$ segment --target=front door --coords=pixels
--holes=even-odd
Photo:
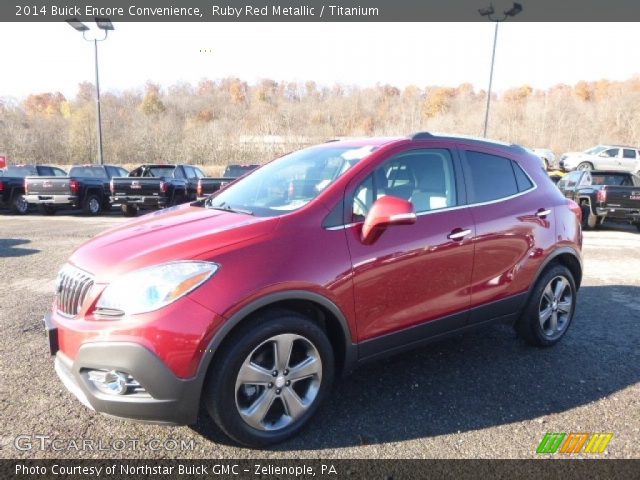
[[[469,209],[464,204],[459,162],[454,152],[443,148],[422,148],[397,152],[369,172],[369,176],[355,180],[347,189],[346,207],[352,216],[353,224],[346,232],[353,266],[354,295],[359,341],[369,340],[394,332],[405,330],[401,336],[385,336],[383,346],[366,342],[361,345],[361,355],[365,356],[377,350],[391,348],[437,331],[460,327],[466,323],[466,315],[470,300],[469,290],[473,261],[473,247],[474,227]],[[417,214],[417,222],[412,225],[388,227],[372,245],[364,245],[361,240],[362,222],[375,200],[385,195],[392,195],[411,201]],[[442,317],[448,318],[432,328],[404,329],[425,324]]]

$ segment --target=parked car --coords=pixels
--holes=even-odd
[[[222,187],[230,183],[240,177],[254,170],[260,166],[258,165],[230,165],[226,167],[222,177],[205,177],[198,180],[197,189],[197,195],[198,199],[201,199],[216,192]]]
[[[633,172],[640,172],[640,154],[638,148],[614,145],[599,145],[581,152],[570,152],[563,154],[560,160],[560,167],[563,171],[582,170],[609,170]]]
[[[57,167],[46,165],[16,165],[7,167],[0,178],[0,207],[8,207],[12,213],[23,215],[28,213],[29,205],[25,198],[25,177],[30,176],[45,176],[64,177],[68,174],[63,170]]]
[[[190,165],[149,164],[141,166],[131,172],[128,177],[112,178],[111,183],[111,202],[119,203],[125,216],[136,216],[140,208],[148,207],[157,208],[177,205],[197,199],[197,180],[204,177],[203,172],[197,167]]]
[[[542,159],[546,170],[555,170],[558,166],[554,152],[552,150],[544,148],[532,148],[533,153]]]
[[[87,214],[96,215],[104,210],[108,211],[111,207],[110,198],[110,180],[114,177],[119,177],[129,174],[124,168],[114,165],[85,165],[81,166],[74,166],[70,169],[68,177],[25,177],[25,198],[28,203],[37,205],[42,213],[50,215],[55,214],[56,210],[61,207],[80,208]]]
[[[568,198],[580,204],[582,211],[582,225],[584,229],[594,228],[601,224],[607,219],[615,222],[632,223],[640,230],[640,177],[628,172],[608,171],[575,171],[568,174],[558,182],[558,188]]]
[[[402,138],[374,138],[322,144],[279,157],[204,200],[147,215],[99,235],[76,250],[58,275],[56,300],[45,321],[56,370],[65,386],[90,408],[115,416],[155,422],[186,424],[195,423],[201,401],[214,422],[234,441],[251,446],[265,446],[291,437],[307,423],[329,392],[334,378],[365,362],[493,322],[509,322],[528,343],[541,347],[555,345],[571,325],[582,275],[580,209],[576,203],[563,197],[539,165],[539,160],[518,146],[476,139],[433,135],[425,132]]]

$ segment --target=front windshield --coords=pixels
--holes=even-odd
[[[323,145],[294,152],[277,159],[243,178],[208,199],[206,203],[207,207],[252,214],[263,217],[276,216],[299,209],[314,199],[334,181],[360,160],[375,150],[376,146],[364,146],[352,147]]]
[[[583,152],[589,155],[596,155],[605,150],[607,147],[599,145],[586,150]]]

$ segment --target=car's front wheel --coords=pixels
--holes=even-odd
[[[262,447],[282,441],[294,435],[308,422],[329,390],[334,377],[334,357],[331,345],[324,330],[313,321],[295,312],[279,310],[270,312],[253,319],[234,333],[223,346],[210,369],[205,388],[205,401],[208,412],[219,427],[232,439],[241,444],[253,447]]]
[[[519,335],[531,345],[542,347],[551,346],[557,343],[566,333],[574,316],[576,300],[576,290],[575,281],[571,272],[567,267],[558,264],[553,266],[545,271],[535,284],[523,313],[516,323],[516,329]]]

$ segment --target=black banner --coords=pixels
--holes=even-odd
[[[415,479],[459,480],[485,478],[500,479],[561,478],[565,480],[577,479],[584,480],[605,478],[609,480],[638,478],[640,463],[636,460],[558,460],[550,459],[528,460],[313,460],[255,460],[86,460],[0,460],[0,477],[4,479],[86,479],[90,478],[110,480],[115,479],[180,479],[201,480],[213,478],[254,479],[315,479],[386,480]]]
[[[145,0],[71,1],[51,2],[47,0],[14,0],[0,2],[0,21],[63,21],[73,17],[82,20],[92,20],[96,17],[107,17],[114,22],[133,21],[180,22],[301,22],[351,22],[355,21],[394,22],[474,21],[503,20],[528,22],[539,21],[578,21],[583,22],[640,21],[640,2],[627,0],[488,0],[320,0],[282,0],[276,1],[254,0]]]

